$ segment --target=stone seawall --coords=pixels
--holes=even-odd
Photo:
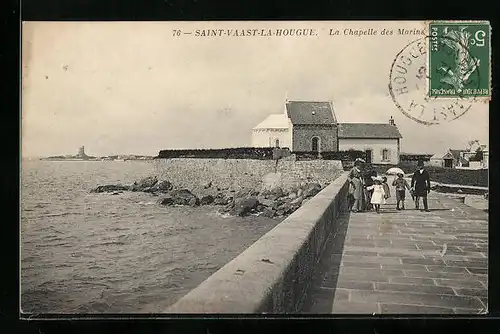
[[[325,184],[335,179],[342,171],[342,161],[326,160],[300,161],[292,161],[280,160],[277,166],[274,160],[228,159],[207,159],[185,158],[176,158],[174,159],[158,159],[154,161],[156,173],[160,179],[166,179],[175,184],[191,190],[211,182],[213,187],[233,189],[237,190],[241,188],[257,188],[262,185],[264,177],[270,173],[277,173],[279,180],[277,185],[286,190],[299,185],[303,182],[313,181]]]
[[[201,284],[164,312],[171,313],[218,313],[222,314],[237,313],[298,313],[301,308],[307,289],[311,281],[314,269],[320,258],[329,235],[337,224],[339,215],[347,210],[347,195],[348,189],[347,172],[342,175],[282,222]]]

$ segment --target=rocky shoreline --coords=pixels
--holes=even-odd
[[[91,190],[90,193],[110,193],[117,195],[125,191],[149,193],[160,198],[157,203],[163,206],[184,205],[194,207],[202,205],[215,205],[220,206],[219,212],[235,216],[244,216],[252,214],[261,215],[270,218],[281,218],[289,215],[328,185],[322,185],[317,182],[303,182],[299,185],[288,190],[284,190],[278,186],[270,188],[253,189],[245,188],[237,189],[220,188],[210,182],[201,186],[197,192],[176,186],[167,180],[160,180],[155,176],[141,179],[130,185],[101,185]]]

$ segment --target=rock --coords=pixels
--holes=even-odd
[[[172,205],[174,202],[172,197],[165,197],[167,198],[163,198],[159,203],[160,205],[167,206]]]
[[[174,190],[171,194],[174,204],[181,205],[190,205],[193,203],[199,202],[198,198],[188,190],[186,189],[181,189],[179,190]],[[190,201],[194,199],[194,202]]]
[[[282,197],[284,194],[283,189],[280,187],[276,187],[271,190],[271,194],[277,197]]]
[[[275,216],[283,216],[285,214],[284,210],[280,209],[278,210],[277,210],[275,214],[277,215]]]
[[[95,188],[90,191],[92,193],[115,192],[130,190],[130,188],[129,186],[117,185],[102,185]]]
[[[293,206],[297,206],[300,207],[302,205],[303,199],[302,197],[298,197],[294,199],[289,203]]]
[[[271,194],[271,192],[270,191],[265,189],[266,190],[261,191],[260,194],[261,197],[268,198]]]
[[[240,198],[247,197],[249,195],[250,191],[246,189],[242,189],[238,191],[234,194],[234,198]]]
[[[259,203],[256,208],[255,210],[258,212],[261,212],[265,209],[267,208],[263,205]]]
[[[259,191],[255,190],[253,190],[250,192],[250,196],[255,197],[259,195]]]
[[[190,199],[188,204],[190,205],[188,206],[194,207],[199,205],[200,203],[199,199],[196,197]]]
[[[223,213],[227,213],[230,212],[233,208],[234,207],[234,203],[229,203],[225,205],[224,206],[220,211]]]
[[[155,191],[154,187],[147,187],[140,190],[147,193],[153,193]]]
[[[219,196],[215,197],[214,202],[213,200],[213,204],[218,205],[224,205],[228,204],[226,198],[224,197],[217,197]]]
[[[247,214],[256,209],[259,203],[257,199],[254,197],[250,197],[248,198],[237,198],[234,203],[234,207],[232,208],[231,213],[234,215],[243,216]]]
[[[303,196],[307,198],[308,197],[312,197],[314,196],[321,191],[321,185],[317,183],[308,183],[303,189]]]
[[[270,218],[273,218],[276,213],[276,211],[272,209],[268,208],[264,208],[263,213],[262,211],[262,216]]]
[[[156,176],[152,177],[147,177],[142,179],[138,182],[136,182],[133,184],[137,186],[137,189],[142,190],[146,188],[150,188],[156,185],[157,182],[158,184],[158,180]]]
[[[118,195],[122,193],[123,192],[113,192],[112,195]]]
[[[297,189],[297,197],[301,197],[303,194],[303,189],[299,189],[298,191]]]
[[[210,182],[204,184],[203,187],[204,189],[208,189],[208,188],[212,187],[212,181],[208,181]]]
[[[293,199],[297,198],[297,194],[293,192],[291,192],[288,196],[289,199]]]
[[[271,195],[266,196],[265,198],[269,200],[274,201],[278,200],[279,198],[278,196],[274,195],[271,194]]]
[[[214,202],[214,197],[211,195],[205,195],[207,196],[203,196],[200,201],[200,205],[208,205]]]
[[[262,198],[257,198],[260,204],[261,204],[266,207],[272,207],[274,203],[274,201],[267,199],[264,198],[260,199]]]
[[[226,205],[233,201],[233,199],[232,195],[225,195],[222,193],[218,193],[214,199],[213,204],[218,205]]]
[[[163,192],[167,192],[173,189],[173,185],[169,181],[165,180],[162,181],[157,183],[153,188],[156,191]]]

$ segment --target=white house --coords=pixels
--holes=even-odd
[[[453,154],[450,149],[434,154],[430,159],[428,164],[431,166],[453,168],[457,166],[457,163],[455,158]]]
[[[400,141],[402,137],[391,116],[389,123],[340,123],[338,126],[338,139],[340,151],[346,151],[351,149],[364,151],[366,154],[366,161],[377,164],[398,164],[400,152]]]
[[[333,110],[332,102],[316,101],[286,101],[284,113],[270,115],[263,121],[253,128],[252,135],[252,147],[287,147],[293,152],[316,152],[358,150],[365,151],[367,163],[386,164],[399,164],[400,146],[400,141],[402,137],[392,117],[388,123],[338,123]]]
[[[488,169],[489,167],[489,150],[488,146],[485,146],[483,149],[483,158],[482,162],[483,168]]]

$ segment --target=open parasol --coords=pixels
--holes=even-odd
[[[388,169],[386,172],[387,175],[394,175],[401,174],[405,175],[405,173],[402,169],[395,167]]]

